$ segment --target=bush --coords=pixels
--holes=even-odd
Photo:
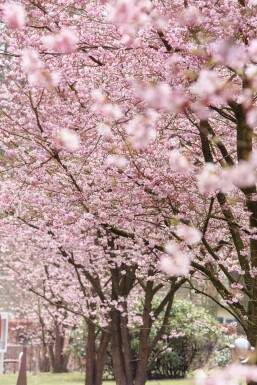
[[[218,323],[204,308],[196,306],[189,301],[179,300],[173,303],[172,310],[166,330],[166,334],[154,349],[150,357],[150,362],[148,375],[149,379],[183,378],[189,370],[194,370],[205,365],[220,340],[222,335],[220,327]],[[155,335],[162,322],[162,317],[155,322],[151,335]]]

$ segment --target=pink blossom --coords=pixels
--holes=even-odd
[[[77,150],[79,148],[79,144],[80,142],[79,137],[77,133],[69,129],[65,129],[67,128],[60,130],[58,134],[61,144],[67,149],[71,151]]]
[[[234,289],[242,289],[243,287],[241,284],[237,283],[233,283],[232,285],[231,283],[231,288]]]
[[[199,75],[196,82],[191,86],[191,91],[202,98],[205,98],[210,96],[216,93],[221,90],[223,86],[223,82],[215,71],[206,70],[202,70],[199,74]]]
[[[248,47],[248,52],[252,61],[255,62],[257,62],[257,41],[256,39],[251,41]]]
[[[250,125],[248,126],[255,127],[257,124],[257,107],[254,107],[249,110],[248,109],[247,116],[247,123]]]
[[[200,15],[199,9],[193,6],[188,6],[180,16],[179,14],[179,21],[182,26],[186,26],[191,28],[201,24],[202,20],[201,13]]]
[[[115,119],[119,119],[123,116],[121,108],[116,104],[115,104],[108,100],[107,96],[105,95],[101,89],[94,89],[91,93],[93,101],[94,101],[93,107],[94,111],[103,115],[106,117]]]
[[[125,169],[128,164],[128,160],[125,156],[119,155],[108,155],[107,159],[106,160],[106,165],[112,167],[116,167],[120,169]]]
[[[6,2],[3,7],[3,20],[9,28],[13,29],[17,29],[19,30],[25,27],[26,23],[26,14],[25,10],[23,6],[15,2]]]
[[[174,276],[187,275],[189,271],[190,267],[190,260],[189,256],[181,252],[178,246],[175,242],[169,241],[165,246],[165,252],[169,255],[167,256],[162,256],[160,262],[160,269],[170,276]]]
[[[65,54],[69,54],[75,51],[78,42],[78,38],[77,37],[73,31],[68,29],[62,29],[61,32],[43,37],[42,40],[44,44],[47,48],[52,49],[57,52]]]
[[[192,226],[180,225],[179,224],[177,231],[178,229],[178,234],[187,244],[192,245],[196,244],[200,242],[202,238],[202,234],[200,230]]]
[[[28,79],[31,85],[36,87],[43,88],[48,88],[50,89],[54,87],[57,87],[60,81],[60,73],[56,71],[50,72],[48,70],[45,70],[41,71],[37,71],[30,74]]]
[[[102,136],[107,140],[111,139],[113,136],[111,128],[107,124],[101,123],[100,122],[97,126],[97,130],[98,134]]]
[[[234,43],[230,40],[222,40],[217,43],[214,55],[214,57],[217,61],[217,62],[235,70],[236,71],[241,71],[247,62],[248,58],[245,47],[243,45]]]
[[[177,172],[188,172],[190,169],[190,165],[187,159],[179,150],[175,149],[173,149],[169,154],[169,158],[170,164],[172,168],[172,171]]]
[[[122,112],[119,106],[115,104],[111,103],[107,103],[105,104],[104,104],[100,107],[99,112],[101,112],[104,116],[116,119],[120,119],[122,116]]]
[[[154,112],[149,110],[145,115],[136,115],[128,124],[126,128],[127,133],[131,136],[132,141],[132,145],[135,149],[139,149],[144,148],[150,144],[156,137],[156,130],[154,126],[155,121],[157,120],[157,116]]]
[[[26,72],[31,73],[35,72],[41,69],[43,65],[42,61],[40,60],[39,55],[37,51],[31,48],[27,48],[22,51],[22,65],[23,67]]]
[[[210,163],[206,163],[202,172],[198,177],[198,179],[199,189],[201,193],[212,193],[220,187],[220,181],[219,176],[217,172],[217,170],[214,164]]]
[[[220,188],[224,191],[228,190],[232,184],[240,188],[245,188],[254,186],[256,181],[256,167],[254,163],[252,163],[252,158],[250,158],[249,161],[240,161],[238,165],[222,170],[220,177]]]
[[[157,109],[164,108],[168,111],[173,112],[177,112],[184,108],[188,100],[184,93],[178,90],[172,90],[170,86],[166,83],[160,83],[156,85],[148,85],[145,87],[138,87],[138,93],[141,98],[147,103],[148,103],[149,107]]]
[[[130,39],[130,37],[135,35],[139,29],[147,23],[150,18],[149,15],[151,10],[153,6],[150,0],[129,0],[131,1],[123,0],[118,0],[115,5],[109,8],[109,21],[113,22],[119,26],[122,34],[126,39]]]
[[[210,375],[205,373],[202,371],[197,371],[195,378],[195,384],[198,385],[237,385],[242,381],[246,380],[255,382],[257,379],[257,370],[256,366],[252,365],[242,365],[234,364],[230,365],[224,369],[218,369],[212,372]]]

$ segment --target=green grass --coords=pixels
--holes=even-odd
[[[28,374],[28,385],[84,385],[84,374],[75,373],[53,374],[43,373],[35,376]],[[146,384],[151,385],[193,385],[192,380],[174,380],[150,381]],[[18,374],[8,374],[0,375],[0,385],[16,385],[17,378]],[[115,382],[111,381],[105,381],[103,385],[115,385]]]

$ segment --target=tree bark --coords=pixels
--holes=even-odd
[[[96,334],[95,336],[96,327],[94,323],[92,322],[88,322],[87,324],[88,330],[87,337],[86,358],[86,372],[85,385],[95,385],[95,344]]]
[[[139,342],[139,346],[138,359],[135,380],[135,385],[145,385],[147,378],[148,363],[149,349],[149,338],[150,332],[152,325],[152,320],[150,314],[152,310],[153,290],[153,282],[148,280],[146,287],[144,307],[143,314],[143,325],[140,331]]]
[[[110,333],[106,332],[103,331],[99,346],[97,350],[97,356],[95,366],[95,385],[101,385],[103,380],[104,371],[104,367],[107,353],[109,344],[111,339],[111,337]]]
[[[115,309],[113,309],[112,312],[112,319],[111,348],[113,363],[113,367],[115,379],[117,385],[132,385],[132,383],[129,384],[127,381],[124,360],[122,346],[122,340],[120,324],[120,316],[119,312]]]

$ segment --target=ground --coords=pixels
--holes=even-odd
[[[80,385],[84,384],[84,374],[77,373],[57,374],[50,374],[41,374],[37,376],[28,375],[28,385],[58,385],[62,384],[67,385]],[[159,385],[157,384],[164,385],[193,385],[193,382],[190,380],[165,380],[161,381],[152,381],[147,383],[150,385]],[[17,380],[17,374],[6,374],[4,375],[0,375],[0,385],[15,385]],[[103,385],[115,385],[114,381],[106,381]]]

